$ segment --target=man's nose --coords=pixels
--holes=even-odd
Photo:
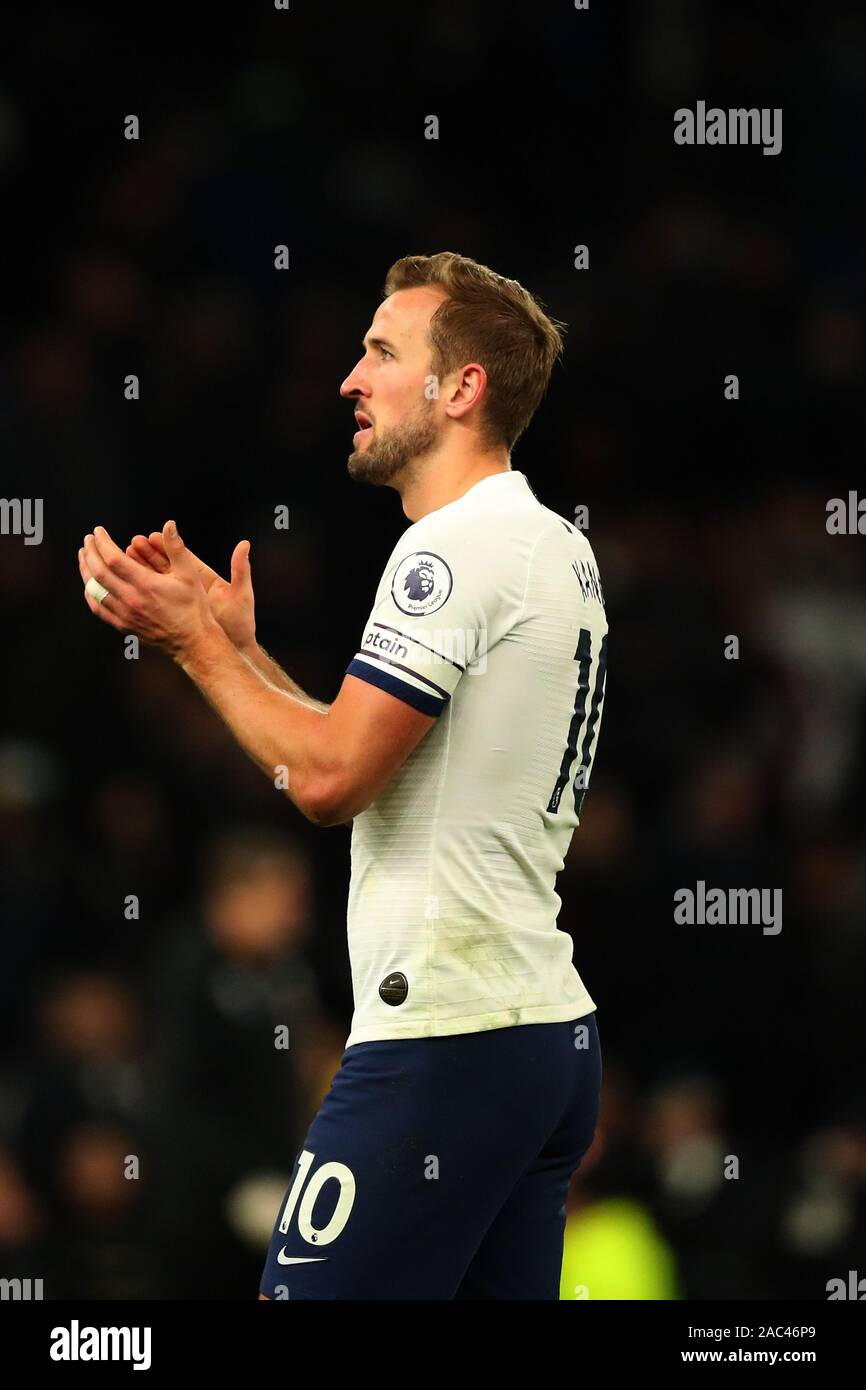
[[[347,398],[367,395],[369,393],[358,373],[358,364],[343,382],[340,388],[340,393],[342,397]]]

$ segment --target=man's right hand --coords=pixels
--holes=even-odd
[[[231,579],[227,582],[188,549],[187,554],[192,558],[208,598],[213,615],[235,647],[248,656],[256,650],[254,599],[249,556],[250,542],[243,540],[236,545],[231,558]],[[159,573],[164,573],[171,569],[171,563],[167,556],[161,532],[153,531],[148,537],[138,534],[126,548],[127,555]]]

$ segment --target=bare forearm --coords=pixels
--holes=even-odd
[[[272,781],[283,775],[288,796],[309,819],[318,820],[317,807],[335,771],[329,760],[329,741],[325,729],[327,706],[315,707],[301,691],[300,697],[271,683],[250,659],[236,649],[220,627],[214,625],[192,648],[178,659],[181,666],[226,724],[241,747]]]
[[[243,654],[265,678],[273,686],[290,694],[310,708],[326,713],[330,706],[307,695],[258,643],[254,643],[252,647],[243,650]]]

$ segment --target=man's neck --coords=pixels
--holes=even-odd
[[[405,478],[398,489],[404,513],[411,522],[416,522],[431,512],[459,499],[474,485],[487,477],[511,470],[510,455],[504,447],[500,450],[466,459],[446,463],[441,458],[427,461],[427,466],[416,467],[411,477]]]

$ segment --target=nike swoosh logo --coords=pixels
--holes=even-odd
[[[314,1262],[325,1262],[328,1257],[287,1257],[284,1252],[285,1246],[278,1254],[278,1262],[282,1265],[291,1265]]]

